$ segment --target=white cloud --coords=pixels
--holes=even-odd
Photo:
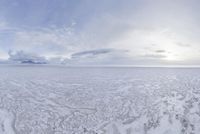
[[[19,51],[15,52],[10,51],[9,54],[9,60],[16,63],[21,63],[36,64],[46,64],[47,62],[47,60],[45,59],[46,58],[32,53],[27,53],[23,51]]]

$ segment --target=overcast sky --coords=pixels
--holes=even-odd
[[[135,65],[200,65],[200,13],[200,0],[0,0],[0,59],[4,59],[8,58],[8,50],[17,51],[22,50],[28,53],[32,53],[49,58],[56,57],[60,57],[69,58],[65,61],[76,64],[104,64]]]

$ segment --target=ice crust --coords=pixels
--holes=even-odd
[[[89,68],[45,66],[0,66],[0,134],[199,134],[200,130],[200,69],[147,68]]]

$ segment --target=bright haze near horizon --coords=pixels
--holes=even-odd
[[[65,61],[66,64],[79,65],[129,65],[160,66],[181,65],[185,66],[196,65],[200,65],[200,31],[199,27],[200,21],[200,13],[199,15],[200,4],[200,0],[0,0],[0,60],[10,59],[8,52],[18,53],[24,52],[26,56],[29,54],[48,59],[59,60]]]

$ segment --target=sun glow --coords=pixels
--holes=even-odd
[[[178,40],[175,35],[174,35],[170,32],[166,30],[167,31],[156,32],[152,34],[152,35],[148,37],[149,42],[153,42],[155,45],[155,49],[163,50],[161,51],[163,52],[158,53],[164,57],[165,58],[161,58],[164,60],[169,61],[181,61],[185,59],[187,59],[187,54],[185,54],[186,50],[185,49],[187,48],[181,47],[177,44]]]
[[[178,55],[176,55],[169,53],[171,54],[166,54],[166,58],[165,56],[164,60],[171,61],[177,61],[181,60],[179,56],[178,58]]]
[[[189,56],[187,52],[188,51],[187,48],[184,48],[179,46],[175,43],[172,41],[171,42],[167,42],[166,45],[163,46],[163,48],[165,51],[166,52],[162,54],[166,57],[162,60],[173,61],[181,61],[185,60],[189,58]]]

